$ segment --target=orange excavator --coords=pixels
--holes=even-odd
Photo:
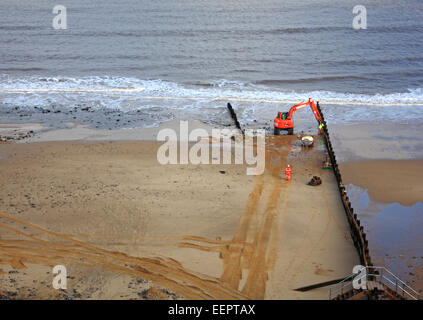
[[[279,112],[274,120],[274,134],[279,135],[282,130],[286,130],[289,135],[292,135],[294,129],[293,116],[294,112],[307,106],[310,106],[312,110],[317,121],[321,123],[322,118],[313,100],[310,97],[308,101],[303,101],[298,104],[291,107],[288,112]]]

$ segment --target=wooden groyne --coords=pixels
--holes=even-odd
[[[331,163],[332,168],[336,178],[339,192],[350,227],[351,236],[359,255],[361,264],[369,267],[373,266],[369,251],[369,247],[367,238],[359,219],[355,213],[345,189],[345,187],[342,181],[342,177],[336,160],[336,156],[332,146],[328,129],[324,116],[320,107],[319,102],[317,102],[317,108],[321,115],[323,124],[322,133],[327,150]]]
[[[242,129],[237,117],[237,116],[231,104],[229,103],[227,103],[227,107],[230,114],[235,124],[236,128],[240,130],[242,134],[244,134],[244,130]]]

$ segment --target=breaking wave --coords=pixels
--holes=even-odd
[[[207,83],[194,83],[182,85],[177,83],[160,80],[143,80],[135,78],[119,77],[86,77],[80,78],[58,77],[34,77],[14,79],[3,74],[0,78],[0,97],[3,102],[9,104],[17,103],[22,104],[26,102],[30,105],[35,103],[40,106],[47,105],[60,100],[65,103],[67,99],[83,101],[89,99],[95,99],[103,105],[108,106],[100,101],[102,97],[106,100],[113,99],[112,107],[119,107],[119,102],[136,99],[143,100],[184,100],[188,101],[217,100],[256,102],[291,103],[311,97],[327,104],[354,105],[423,105],[423,88],[411,89],[405,92],[370,95],[366,94],[344,93],[323,90],[303,92],[295,91],[277,90],[273,87],[266,86],[271,80],[254,84],[223,80]],[[302,79],[297,81],[317,81],[320,79]],[[275,80],[281,84],[292,80]]]

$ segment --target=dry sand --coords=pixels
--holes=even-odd
[[[367,189],[371,198],[379,202],[386,203],[397,202],[406,206],[410,206],[417,202],[423,202],[423,160],[368,160],[366,161],[350,162],[342,163],[340,166],[345,184],[351,183],[362,188]]]
[[[247,176],[245,165],[160,165],[156,158],[157,142],[48,142],[24,144],[1,144],[0,181],[0,267],[4,273],[0,276],[2,296],[14,298],[93,298],[116,299],[145,298],[238,299],[242,298],[265,299],[328,299],[328,287],[303,293],[292,289],[347,276],[358,262],[358,257],[352,242],[333,174],[320,169],[323,156],[322,146],[303,152],[295,137],[270,137],[267,144],[266,171],[262,176]],[[70,278],[66,292],[51,289],[51,267],[57,264],[66,264]],[[293,168],[293,180],[289,183],[280,178],[288,160]],[[319,188],[305,185],[312,175],[320,175],[324,182]]]

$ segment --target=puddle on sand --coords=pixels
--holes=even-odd
[[[367,190],[361,188],[349,183],[346,188],[354,209],[363,225],[369,242],[371,255],[374,265],[384,265],[391,271],[418,291],[423,289],[423,288],[416,287],[416,283],[421,283],[422,274],[415,274],[414,270],[423,266],[423,203],[418,202],[411,206],[404,206],[398,203],[390,203],[384,204],[373,201],[369,196]]]

